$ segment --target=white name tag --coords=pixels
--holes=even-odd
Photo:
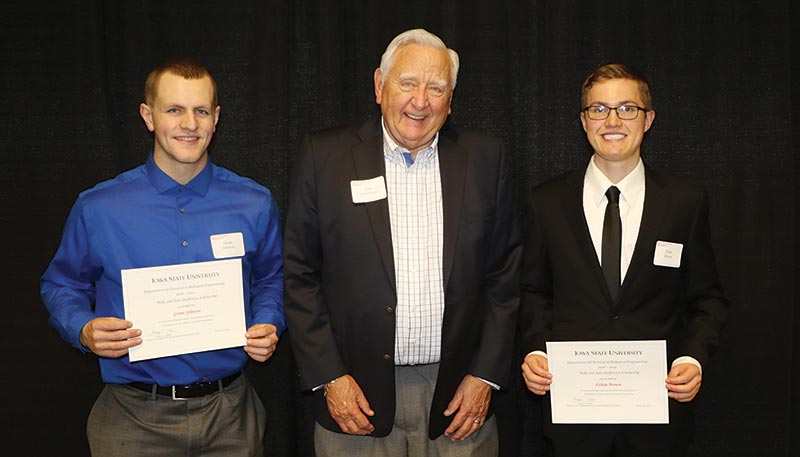
[[[383,175],[378,177],[366,180],[354,180],[350,182],[353,203],[364,203],[376,201],[387,198],[387,194],[385,182]]]
[[[678,268],[680,267],[683,244],[664,241],[657,241],[655,251],[653,263],[657,266],[661,266],[674,268]]]
[[[215,259],[219,259],[235,257],[241,257],[245,255],[243,235],[240,231],[235,233],[219,234],[211,235],[210,238],[213,254]]]

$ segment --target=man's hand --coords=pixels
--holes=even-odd
[[[679,402],[688,402],[692,401],[699,391],[701,386],[702,376],[700,369],[697,365],[690,363],[682,363],[671,368],[666,381],[666,385],[669,397]]]
[[[342,375],[326,388],[326,399],[329,412],[344,433],[356,435],[366,435],[372,433],[375,429],[366,416],[375,416],[359,385],[351,375]]]
[[[245,335],[247,339],[243,350],[254,360],[260,362],[264,362],[270,358],[275,352],[279,338],[277,334],[277,328],[271,324],[257,324],[250,327],[247,331]]]
[[[522,365],[522,375],[525,381],[527,388],[536,395],[544,395],[550,390],[550,386],[552,382],[552,375],[548,370],[548,359],[538,354],[530,354],[526,356]]]
[[[133,326],[132,322],[114,317],[103,317],[94,319],[88,322],[82,329],[79,338],[80,342],[98,356],[110,358],[117,358],[123,356],[128,353],[128,349],[142,343],[141,334],[141,330],[130,328]]]
[[[444,413],[448,417],[455,414],[450,424],[443,434],[453,441],[466,439],[476,431],[480,429],[485,421],[491,399],[491,386],[485,382],[471,375],[466,375],[463,379]]]

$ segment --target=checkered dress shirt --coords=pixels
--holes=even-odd
[[[414,162],[410,166],[403,154],[409,152],[395,143],[384,128],[384,154],[397,292],[395,347],[395,365],[408,365],[436,363],[440,360],[442,322],[444,310],[444,296],[442,270],[443,244],[443,223],[442,192],[438,156],[438,133],[429,148],[419,151]]]

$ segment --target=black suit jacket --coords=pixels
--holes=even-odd
[[[294,166],[285,231],[285,304],[290,337],[304,389],[311,389],[347,372],[358,382],[375,413],[373,436],[386,436],[391,430],[394,416],[395,275],[387,199],[354,205],[349,182],[385,176],[382,132],[379,119],[357,127],[336,128],[306,136]],[[439,376],[430,412],[430,438],[440,436],[451,420],[442,414],[464,376],[470,374],[505,386],[513,354],[512,348],[518,305],[518,267],[522,257],[509,161],[499,140],[480,135],[448,129],[439,133],[439,156],[443,202],[443,276],[445,296]],[[321,393],[317,391],[315,413],[317,422],[332,431],[341,431],[330,416]]]
[[[556,178],[532,189],[528,200],[527,237],[523,264],[520,318],[523,353],[537,350],[545,351],[545,341],[619,340],[662,339],[667,341],[668,363],[682,355],[694,356],[704,367],[708,362],[713,348],[717,345],[728,307],[717,273],[710,238],[707,196],[703,189],[687,182],[665,176],[645,167],[645,198],[640,229],[629,268],[620,289],[617,301],[612,303],[583,212],[583,184],[585,168]],[[627,425],[621,429],[632,443],[641,449],[692,438],[694,428],[690,405],[670,400],[670,425]],[[555,439],[590,439],[591,432],[607,432],[607,428],[578,425],[555,425],[545,417],[545,432]],[[683,244],[681,263],[678,268],[653,265],[657,240]]]

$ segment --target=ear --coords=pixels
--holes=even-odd
[[[382,76],[381,69],[377,68],[374,73],[374,87],[376,99],[376,104],[381,104],[382,95],[383,87],[383,83],[381,80]]]
[[[219,105],[217,105],[214,111],[214,132],[216,129],[216,127],[219,120],[221,110],[221,106]]]
[[[656,116],[656,112],[654,110],[650,110],[646,112],[644,130],[646,133],[651,128],[652,124],[654,121]]]
[[[585,112],[581,110],[580,115],[579,115],[583,130],[586,132],[587,130],[586,123]]]
[[[139,109],[139,113],[146,125],[149,131],[152,132],[154,131],[154,123],[152,117],[152,111],[150,107],[145,103],[141,103]]]

